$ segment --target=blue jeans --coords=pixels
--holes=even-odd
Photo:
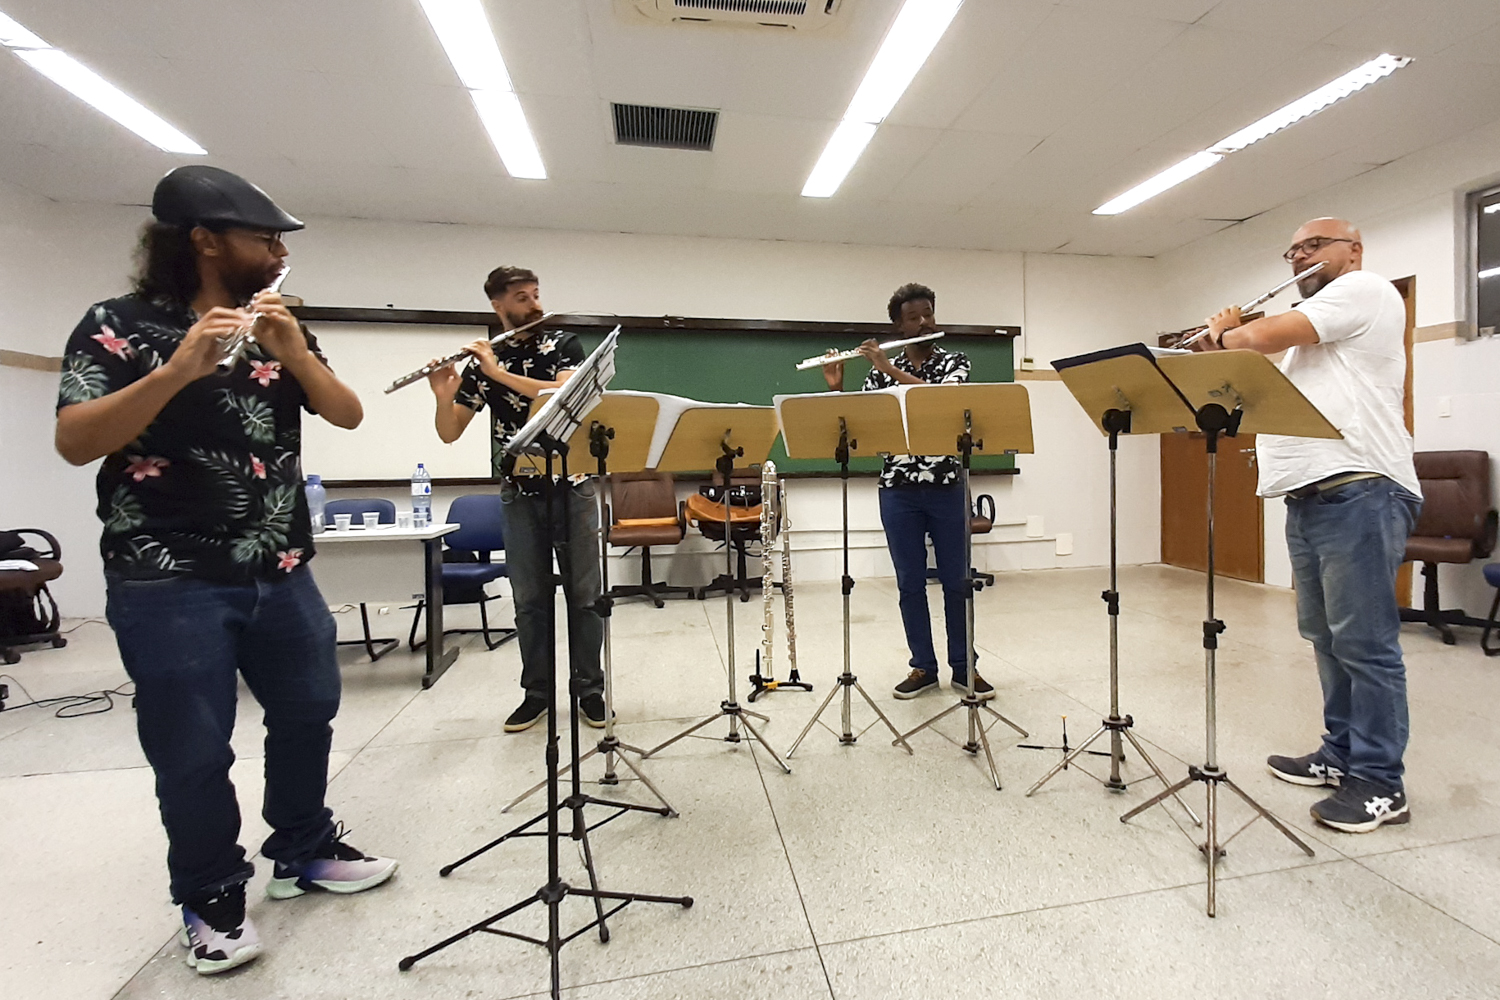
[[[1405,667],[1399,642],[1400,620],[1394,581],[1422,502],[1391,479],[1361,480],[1314,497],[1287,500],[1286,535],[1295,577],[1299,633],[1313,644],[1323,691],[1325,727],[1322,754],[1348,773],[1393,790],[1402,790],[1403,756],[1409,735]]]
[[[927,596],[926,539],[931,537],[943,594],[947,637],[947,659],[956,680],[967,682],[966,591],[968,568],[964,563],[965,502],[962,484],[948,486],[915,485],[880,488],[878,492],[881,517],[896,575],[900,610],[911,659],[909,666],[934,676],[938,672]]]
[[[600,656],[604,625],[596,607],[601,591],[596,483],[591,478],[576,486],[558,486],[552,533],[548,536],[546,499],[540,495],[518,491],[514,484],[506,483],[501,492],[505,521],[506,562],[514,596],[518,641],[522,659],[521,684],[528,697],[546,698],[549,646],[555,627],[555,588],[553,580],[553,554],[555,550],[567,605],[568,637],[571,677],[579,682],[579,696],[603,694],[603,678]]]
[[[174,903],[213,893],[249,879],[254,871],[238,841],[241,817],[229,771],[235,757],[230,745],[237,707],[237,676],[241,676],[265,712],[265,791],[262,814],[273,831],[261,849],[265,857],[290,864],[306,860],[333,834],[331,811],[324,804],[332,729],[341,696],[333,619],[305,565],[284,578],[228,586],[185,576],[153,581],[125,580],[107,573],[107,618],[114,631],[125,669],[136,685],[137,728],[142,748],[154,771],[160,811],[169,841],[167,860]]]

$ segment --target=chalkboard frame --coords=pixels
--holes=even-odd
[[[823,341],[831,337],[886,337],[894,332],[888,323],[748,319],[669,316],[625,316],[605,314],[559,314],[548,321],[548,326],[580,333],[608,331],[618,325],[624,330],[798,334]],[[385,308],[377,307],[330,307],[301,304],[290,310],[302,322],[486,327],[498,332],[500,326],[493,312]],[[942,328],[948,337],[963,339],[1014,339],[1022,334],[1020,326],[1003,324],[944,324]],[[406,485],[406,480],[366,479],[325,481],[328,488],[391,488]],[[434,480],[435,486],[460,487],[491,485],[491,478],[455,478]],[[783,478],[828,478],[837,474],[825,471],[787,472]],[[981,470],[984,475],[1015,475],[1016,468]],[[878,471],[850,471],[851,478],[874,478]],[[709,477],[687,474],[675,477],[686,482]]]

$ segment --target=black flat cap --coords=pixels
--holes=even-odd
[[[152,212],[159,222],[178,225],[236,226],[282,232],[302,230],[305,224],[278,207],[263,190],[234,173],[209,165],[189,165],[173,169],[158,182],[153,195]]]

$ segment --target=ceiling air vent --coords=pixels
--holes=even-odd
[[[617,7],[634,10],[654,20],[800,29],[804,30],[822,27],[837,20],[845,0],[616,0]]]
[[[678,149],[709,151],[713,148],[718,112],[711,110],[685,109],[613,103],[612,108],[616,144]]]

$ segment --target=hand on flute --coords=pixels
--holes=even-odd
[[[831,390],[840,391],[843,385],[845,363],[842,359],[822,366],[825,381]],[[826,356],[836,357],[839,352],[831,348],[826,352]]]
[[[1240,306],[1232,306],[1218,312],[1207,320],[1208,333],[1193,345],[1202,351],[1223,350],[1222,337],[1226,331],[1240,326],[1242,322],[1241,315],[1242,311]]]
[[[427,374],[427,380],[435,396],[441,401],[450,403],[455,399],[462,379],[454,363],[449,363],[433,370]],[[428,364],[436,364],[443,359],[435,358]]]

